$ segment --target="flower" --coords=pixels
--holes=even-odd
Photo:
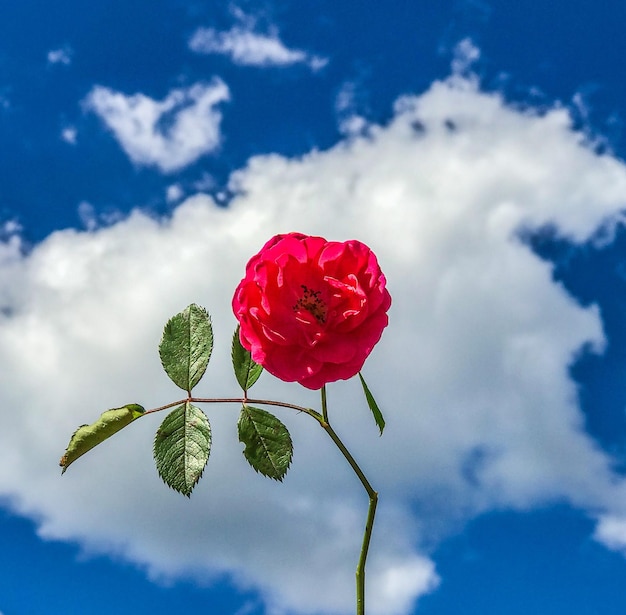
[[[309,389],[318,389],[329,382],[349,378],[358,373],[387,325],[391,298],[375,255],[365,244],[355,240],[343,242],[328,241],[323,238],[296,233],[273,236],[247,264],[245,275],[235,291],[232,303],[234,313],[240,325],[240,339],[242,346],[251,352],[252,359],[281,380],[298,382]]]

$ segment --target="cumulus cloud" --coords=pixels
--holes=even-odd
[[[520,231],[551,225],[573,243],[588,242],[600,225],[622,208],[626,185],[626,166],[615,158],[594,154],[562,108],[540,114],[507,107],[498,95],[480,92],[473,81],[456,76],[420,95],[399,99],[393,119],[384,126],[370,125],[366,136],[352,136],[329,150],[294,160],[275,155],[256,157],[231,177],[229,190],[236,195],[227,209],[202,194],[186,199],[166,221],[138,212],[109,227],[56,232],[25,255],[15,243],[0,244],[0,360],[6,384],[0,391],[4,429],[0,431],[0,490],[17,512],[34,517],[44,538],[76,540],[88,550],[117,554],[143,566],[154,579],[188,575],[208,580],[227,573],[237,587],[257,590],[271,613],[350,613],[353,608],[353,578],[367,502],[357,482],[312,420],[304,415],[278,412],[295,439],[295,459],[283,485],[265,480],[247,467],[236,438],[236,407],[206,406],[213,428],[213,451],[201,482],[189,501],[162,486],[151,461],[151,439],[162,417],[150,414],[82,458],[61,479],[57,461],[76,425],[95,419],[101,410],[134,401],[151,408],[181,396],[161,371],[156,349],[164,321],[192,301],[208,306],[214,319],[216,345],[208,372],[197,392],[203,396],[231,396],[236,389],[229,365],[229,345],[234,323],[229,302],[247,260],[273,233],[297,230],[334,239],[359,238],[376,250],[394,300],[388,329],[363,370],[386,415],[387,429],[380,439],[355,381],[329,386],[330,416],[382,496],[368,569],[371,615],[407,615],[420,595],[435,589],[440,579],[426,549],[468,517],[496,508],[524,509],[558,500],[597,513],[619,516],[626,508],[623,480],[613,474],[611,460],[586,433],[568,368],[583,345],[600,352],[605,341],[597,308],[579,306],[552,278],[550,265],[536,257],[519,237]],[[319,407],[315,393],[262,376],[256,394]],[[606,524],[597,537],[626,534]]]
[[[235,26],[227,31],[219,31],[212,28],[199,28],[192,36],[189,41],[189,48],[195,52],[205,54],[219,54],[229,56],[234,63],[242,65],[259,66],[285,66],[302,63],[307,64],[312,70],[319,70],[327,64],[327,59],[314,55],[302,50],[287,48],[281,40],[277,32],[273,31],[268,34],[256,33],[249,25],[243,26]]]
[[[166,189],[166,201],[169,203],[173,203],[179,201],[183,198],[185,193],[183,188],[179,183],[169,185]]]
[[[133,162],[140,165],[155,166],[165,173],[175,172],[192,163],[219,146],[221,114],[216,105],[229,99],[229,89],[220,79],[207,84],[198,83],[186,89],[174,89],[162,100],[158,101],[140,93],[129,96],[102,86],[95,86],[84,101],[85,107],[98,115],[112,132],[122,148]]]
[[[366,131],[368,123],[362,113],[364,105],[361,99],[365,98],[361,83],[357,80],[351,80],[343,83],[335,98],[335,111],[338,121],[338,126],[341,133],[346,136],[364,134]]]
[[[451,66],[453,73],[467,75],[472,67],[480,58],[480,50],[473,42],[470,38],[463,38],[455,47],[453,53],[453,58]]]
[[[595,530],[594,536],[596,540],[612,550],[621,551],[626,555],[626,518],[622,518],[611,515],[603,515],[600,518]]]
[[[77,129],[73,126],[69,126],[62,129],[61,134],[61,139],[67,143],[73,145],[77,144]]]
[[[23,231],[23,227],[17,220],[13,219],[14,220],[8,220],[4,222],[0,225],[0,236],[6,238],[15,236],[19,239],[19,234]]]
[[[49,64],[57,64],[68,65],[71,63],[73,52],[71,48],[67,47],[51,50],[47,54],[47,60]]]

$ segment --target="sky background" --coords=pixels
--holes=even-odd
[[[160,367],[157,348],[164,322],[193,301],[207,307],[213,318],[216,347],[198,396],[231,396],[238,393],[228,362],[234,321],[229,303],[248,259],[275,233],[297,230],[334,240],[361,239],[376,251],[393,299],[389,326],[363,370],[388,422],[380,439],[356,381],[329,385],[330,419],[361,463],[381,498],[368,569],[368,615],[623,614],[626,604],[626,235],[622,218],[626,203],[626,75],[625,4],[618,0],[535,3],[471,0],[373,2],[219,3],[172,0],[90,2],[21,0],[0,8],[0,615],[167,613],[205,610],[232,615],[340,615],[354,612],[354,573],[368,501],[330,443],[306,416],[277,411],[294,438],[295,461],[282,485],[263,478],[246,466],[236,434],[236,406],[204,406],[213,428],[213,449],[202,479],[189,500],[163,486],[153,465],[152,441],[162,415],[143,418],[61,473],[57,463],[74,429],[112,407],[134,402],[151,409],[181,397]],[[265,376],[255,386],[255,394],[320,407],[316,393]]]

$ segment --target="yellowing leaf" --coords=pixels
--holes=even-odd
[[[138,404],[130,404],[123,407],[105,411],[95,423],[81,426],[75,431],[59,464],[62,468],[63,474],[68,466],[81,456],[102,442],[116,433],[142,415],[146,410]]]

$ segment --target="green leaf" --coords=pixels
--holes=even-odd
[[[241,411],[238,423],[239,441],[246,445],[243,453],[250,464],[256,471],[270,478],[281,481],[289,468],[293,454],[293,448],[290,435],[284,424],[272,414],[262,409],[244,405]]]
[[[256,363],[252,360],[250,351],[244,348],[240,341],[239,333],[240,327],[238,326],[235,331],[232,343],[232,361],[235,374],[237,380],[242,389],[246,391],[250,389],[260,376],[263,370],[262,366]]]
[[[68,466],[81,456],[131,423],[146,411],[143,407],[137,404],[129,404],[120,408],[111,409],[104,412],[96,422],[90,425],[82,425],[73,434],[64,454],[59,463],[62,468],[62,474],[67,470]]]
[[[202,377],[206,369],[211,355],[213,343],[213,336],[211,323],[209,315],[205,309],[195,304],[191,304],[184,310],[170,319],[164,329],[163,335],[159,348],[159,352],[162,364],[167,374],[178,387],[190,393]]]
[[[154,444],[154,456],[158,472],[163,481],[170,487],[188,497],[199,480],[208,460],[211,444],[211,431],[208,419],[200,409],[186,401],[171,412],[163,421],[156,434]]]
[[[380,431],[380,435],[382,436],[385,425],[385,421],[383,417],[382,413],[378,406],[365,381],[363,377],[359,371],[359,376],[363,389],[368,405],[372,413],[376,423]]]

